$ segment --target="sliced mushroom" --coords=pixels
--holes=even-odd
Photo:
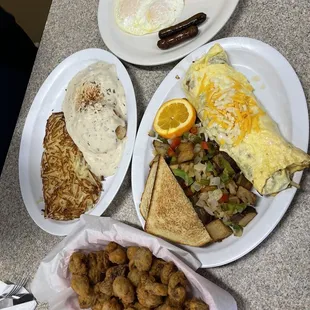
[[[119,140],[123,140],[126,137],[127,131],[126,127],[120,126],[119,125],[116,129],[116,135]]]

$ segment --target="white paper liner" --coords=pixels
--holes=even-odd
[[[98,250],[102,250],[109,242],[113,241],[125,247],[134,245],[148,247],[156,257],[161,258],[167,261],[173,261],[178,268],[183,271],[191,285],[193,295],[202,299],[208,304],[211,310],[237,310],[237,306],[233,297],[227,292],[195,272],[201,265],[200,262],[189,253],[161,239],[148,234],[142,231],[110,218],[83,215],[74,230],[47,255],[40,264],[39,268],[31,285],[31,291],[39,302],[49,302],[50,310],[79,310],[77,296],[70,286],[68,266],[69,260],[72,253],[78,250],[83,250],[87,252]]]

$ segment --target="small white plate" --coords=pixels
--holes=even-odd
[[[116,66],[118,76],[124,88],[126,97],[127,109],[127,140],[123,155],[118,169],[115,175],[107,178],[103,183],[103,191],[99,201],[95,207],[87,213],[93,215],[101,215],[107,208],[115,196],[122,183],[129,166],[133,150],[137,125],[137,115],[135,94],[131,80],[125,68],[119,60],[112,54],[106,51],[99,49],[87,49],[76,53],[70,56],[57,66],[42,85],[34,100],[26,120],[21,142],[19,158],[19,173],[20,185],[23,199],[28,212],[37,225],[47,232],[56,235],[64,236],[68,234],[79,220],[65,221],[58,221],[44,218],[42,210],[44,206],[42,188],[42,182],[40,174],[41,164],[41,159],[43,151],[43,139],[45,135],[46,121],[52,113],[61,111],[67,85],[76,74],[91,64],[101,60]]]
[[[102,39],[111,51],[120,58],[128,62],[139,65],[148,66],[164,64],[177,60],[185,56],[207,42],[219,32],[229,19],[233,13],[239,1],[240,0],[185,0],[185,5],[182,13],[175,23],[178,23],[189,18],[197,13],[202,12],[206,13],[208,17],[207,21],[199,27],[199,33],[197,37],[173,48],[168,50],[162,50],[157,47],[158,33],[154,33],[142,36],[135,36],[127,33],[121,30],[116,23],[114,16],[114,0],[100,0],[98,12],[98,24]]]
[[[140,214],[139,207],[141,196],[143,192],[149,169],[149,164],[153,157],[152,150],[152,139],[147,134],[152,128],[152,124],[157,111],[163,102],[173,98],[182,98],[186,95],[182,91],[181,84],[185,73],[193,61],[205,54],[216,42],[220,43],[227,52],[233,67],[244,74],[255,88],[255,94],[272,117],[278,124],[284,137],[302,150],[307,151],[309,127],[307,104],[303,90],[299,80],[293,69],[286,59],[272,47],[259,41],[247,38],[227,38],[204,45],[181,61],[168,75],[159,87],[150,102],[142,120],[136,139],[132,167],[132,187],[135,206],[140,222],[144,226],[145,222]],[[220,266],[231,262],[243,256],[252,250],[266,238],[279,222],[288,208],[297,190],[292,188],[284,191],[273,198],[260,198],[257,207],[258,214],[254,219],[245,229],[242,237],[230,237],[219,243],[215,243],[203,248],[185,247],[200,260],[203,268]],[[303,173],[295,173],[294,181],[299,182]],[[177,75],[181,79],[176,79]]]

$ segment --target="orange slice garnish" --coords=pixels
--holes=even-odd
[[[192,104],[185,99],[174,99],[164,103],[160,108],[157,113],[153,124],[154,130],[161,136],[167,139],[171,139],[180,136],[191,129],[195,123],[196,117],[196,113],[195,109]]]

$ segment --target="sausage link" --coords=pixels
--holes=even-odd
[[[159,31],[159,38],[162,39],[163,39],[177,33],[178,32],[180,32],[187,28],[194,25],[197,26],[201,24],[206,20],[207,16],[206,14],[201,12],[201,13],[196,14],[188,19],[182,22],[167,28],[163,29]]]
[[[195,37],[198,33],[198,27],[196,26],[192,26],[188,28],[171,36],[165,38],[158,41],[157,45],[159,48],[164,50],[169,49],[187,40]]]

